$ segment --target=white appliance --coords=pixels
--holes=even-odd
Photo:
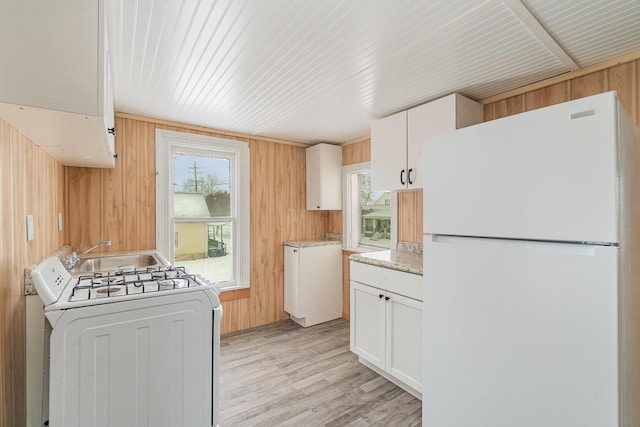
[[[640,426],[640,201],[639,132],[618,101],[615,92],[609,92],[473,126],[427,140],[424,146],[425,171],[424,190],[424,279],[423,426],[522,426]]]
[[[120,426],[209,426],[218,424],[220,319],[222,310],[215,287],[197,275],[191,274],[179,267],[160,267],[143,270],[100,273],[72,277],[55,256],[40,263],[32,273],[34,284],[44,303],[44,313],[49,325],[45,347],[49,353],[49,367],[45,366],[45,405],[43,420],[53,427]]]

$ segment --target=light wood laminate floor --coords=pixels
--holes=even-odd
[[[359,363],[356,356],[349,351],[349,322],[341,319],[303,329],[291,320],[224,335],[221,340],[220,410],[222,427],[253,426],[421,426],[421,401]]]

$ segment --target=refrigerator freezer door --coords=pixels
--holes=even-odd
[[[425,233],[564,241],[618,242],[618,194],[617,99],[614,92],[602,94],[492,121],[428,139],[424,147],[424,223]]]
[[[443,427],[451,426],[502,427],[521,426],[618,426],[618,372],[618,247],[425,236],[424,255],[424,287],[423,417],[431,425]]]

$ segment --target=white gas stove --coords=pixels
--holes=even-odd
[[[72,276],[55,256],[39,264],[32,273],[34,284],[44,304],[44,315],[48,321],[44,347],[49,350],[49,367],[45,366],[45,386],[48,381],[48,411],[45,404],[43,419],[50,426],[99,426],[103,425],[170,426],[217,426],[218,412],[219,324],[222,311],[216,287],[201,277],[180,267],[164,266],[132,271],[115,271]]]

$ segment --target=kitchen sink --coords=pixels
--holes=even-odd
[[[155,254],[146,254],[114,255],[97,256],[90,258],[81,258],[76,270],[79,273],[88,273],[104,271],[128,271],[163,265],[167,264]]]

